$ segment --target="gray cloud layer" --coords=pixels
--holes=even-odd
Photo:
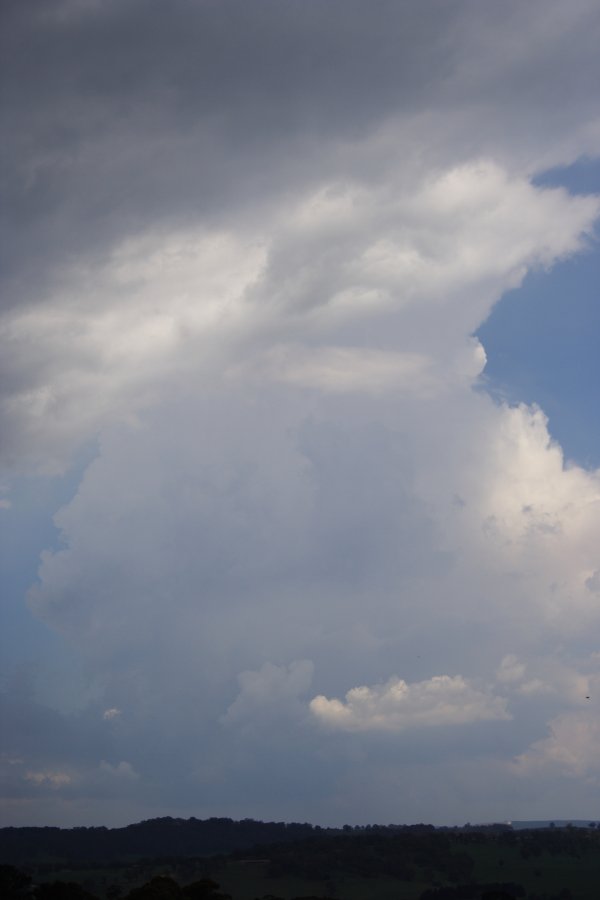
[[[318,820],[438,820],[549,815],[594,814],[599,773],[592,749],[598,730],[597,703],[586,699],[600,678],[596,649],[600,476],[565,465],[540,409],[496,406],[478,387],[486,352],[471,336],[500,297],[534,268],[547,267],[585,247],[600,209],[599,200],[533,187],[529,178],[543,167],[600,152],[600,121],[596,100],[600,22],[596,3],[352,2],[70,2],[4,5],[7,157],[3,338],[2,459],[7,473],[64,472],[80,445],[96,439],[99,447],[71,502],[55,515],[63,546],[43,555],[30,608],[80,650],[91,683],[77,712],[50,710],[14,687],[6,694],[12,731],[4,760],[8,820],[19,822],[117,821],[158,813],[255,815]]]

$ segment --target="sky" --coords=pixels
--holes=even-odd
[[[596,0],[302,0],[4,0],[1,15],[2,63],[0,481],[2,604],[0,759],[3,825],[121,825],[158,815],[271,819],[328,825],[597,817],[600,800],[600,433],[599,421],[600,11]]]

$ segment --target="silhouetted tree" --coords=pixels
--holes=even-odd
[[[0,896],[8,900],[16,900],[29,894],[29,888],[31,881],[30,876],[11,865],[0,865]]]
[[[186,885],[182,890],[182,895],[185,900],[230,900],[230,895],[221,892],[219,884],[211,879],[204,878]]]
[[[140,887],[134,889],[126,896],[126,900],[181,900],[182,894],[180,887],[170,876],[159,875],[154,877],[148,882]]]
[[[36,887],[33,894],[36,900],[98,900],[95,896],[87,891],[79,884],[72,882],[57,881],[40,884]]]

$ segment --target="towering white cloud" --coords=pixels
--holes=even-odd
[[[29,608],[82,652],[90,682],[82,709],[47,720],[31,697],[23,707],[35,733],[59,736],[41,752],[19,728],[5,768],[16,797],[10,814],[27,818],[39,793],[54,797],[54,821],[65,821],[79,802],[118,820],[123,790],[130,810],[342,820],[454,817],[459,797],[465,818],[517,817],[524,784],[552,783],[548,803],[561,800],[575,778],[586,815],[595,800],[580,787],[590,777],[594,719],[584,719],[597,675],[592,653],[599,623],[600,474],[565,462],[541,408],[498,404],[481,388],[486,349],[472,336],[507,289],[590,246],[600,201],[534,185],[533,173],[600,148],[594,91],[599,21],[593,3],[507,3],[501,13],[487,5],[304,3],[292,18],[285,3],[261,3],[251,30],[247,3],[222,2],[223,28],[210,4],[174,4],[147,17],[135,0],[124,4],[49,3],[44,13],[10,8],[12,26],[22,45],[78,47],[76,62],[56,58],[46,89],[55,102],[55,119],[38,100],[35,65],[8,96],[15,123],[11,137],[21,214],[12,235],[8,301],[3,311],[2,457],[8,473],[63,472],[83,443],[98,442],[72,498],[55,515],[61,545],[43,553]],[[97,66],[106,45],[114,46],[115,70]],[[133,48],[124,40],[134,22],[143,28]],[[574,102],[555,102],[568,89]]]

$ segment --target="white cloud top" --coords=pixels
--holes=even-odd
[[[320,695],[311,700],[310,708],[314,716],[322,723],[332,728],[348,731],[388,731],[397,732],[412,728],[454,725],[464,725],[472,722],[510,719],[505,699],[477,689],[461,676],[444,675],[408,685],[404,680],[393,677],[384,684],[371,687],[363,686],[350,689],[345,696],[345,702]]]
[[[236,231],[150,229],[117,245],[107,259],[85,261],[64,268],[59,287],[32,306],[8,312],[0,326],[8,351],[4,364],[14,389],[4,399],[5,464],[22,469],[62,470],[80,443],[93,437],[99,428],[127,419],[177,388],[178,378],[209,378],[266,352],[267,366],[262,369],[292,383],[330,390],[375,390],[412,385],[428,393],[455,379],[473,380],[485,363],[485,354],[464,343],[469,334],[479,326],[503,291],[518,284],[530,266],[544,265],[576,250],[600,210],[598,199],[570,196],[562,190],[536,190],[523,178],[513,177],[493,163],[476,163],[451,169],[434,178],[418,169],[407,185],[405,167],[390,170],[385,188],[367,182],[327,186],[309,201],[290,196],[250,233],[245,223]],[[396,346],[387,350],[365,346],[318,346],[338,329],[368,318],[378,336],[392,315]],[[302,340],[289,360],[278,342],[291,334]],[[376,150],[367,139],[361,149],[367,162]]]
[[[244,671],[238,677],[240,692],[221,719],[224,724],[233,724],[259,718],[265,715],[277,714],[287,716],[299,711],[301,707],[297,699],[309,689],[313,676],[314,666],[310,660],[293,661],[287,668],[266,663],[257,671]]]

